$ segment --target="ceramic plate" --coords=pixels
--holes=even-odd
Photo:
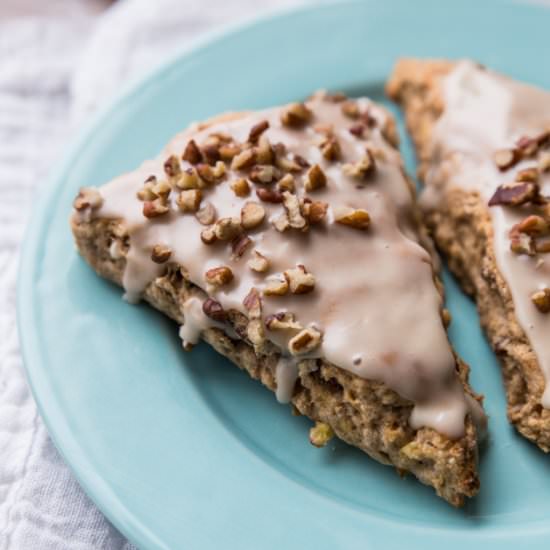
[[[46,188],[30,223],[21,265],[19,291],[19,328],[28,374],[39,408],[56,444],[88,494],[123,533],[142,548],[217,550],[221,547],[277,549],[437,548],[512,549],[522,544],[534,549],[548,548],[550,533],[550,459],[514,433],[506,422],[504,397],[497,363],[478,327],[476,310],[447,275],[448,303],[454,317],[450,336],[461,354],[473,366],[472,383],[486,398],[491,437],[481,456],[481,493],[462,510],[453,509],[424,486],[368,459],[364,454],[338,442],[318,451],[308,443],[309,420],[295,417],[266,390],[203,344],[189,354],[183,354],[175,325],[145,306],[131,306],[121,299],[121,290],[97,277],[75,252],[68,224],[71,202],[79,186],[99,184],[157,154],[165,142],[188,123],[227,110],[255,109],[302,98],[320,87],[366,95],[383,102],[383,84],[398,56],[470,57],[520,79],[550,88],[548,31],[550,12],[542,6],[471,0],[451,2],[398,0],[390,2],[361,1],[318,5],[270,17],[209,40],[185,52],[130,89],[90,123]],[[410,170],[414,171],[412,150],[406,140],[402,148]]]

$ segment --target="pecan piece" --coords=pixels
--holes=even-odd
[[[343,102],[341,106],[342,113],[346,116],[350,118],[355,119],[359,118],[360,112],[359,106],[355,100],[350,99]]]
[[[518,153],[517,149],[501,149],[494,152],[493,158],[496,165],[500,171],[505,171],[515,165],[519,161],[520,157]]]
[[[175,155],[171,155],[164,163],[164,171],[169,178],[173,178],[178,176],[181,172],[181,168],[179,160]]]
[[[207,202],[197,211],[195,216],[201,225],[210,225],[215,222],[217,213],[215,208],[211,202]]]
[[[530,235],[526,233],[519,231],[519,224],[515,224],[510,231],[509,235],[511,240],[510,244],[510,248],[513,253],[520,255],[525,254],[533,257],[536,253],[536,246],[535,239]]]
[[[346,225],[357,229],[364,230],[368,229],[370,222],[370,217],[367,211],[363,209],[355,209],[348,207],[336,207],[334,210],[334,219],[336,223]]]
[[[269,127],[269,122],[266,120],[262,120],[253,126],[249,132],[248,141],[253,144],[257,143],[260,137]]]
[[[200,236],[203,243],[208,245],[212,244],[217,241],[217,238],[215,232],[215,226],[211,226],[206,228],[202,230]]]
[[[227,320],[227,314],[219,302],[211,298],[207,298],[203,303],[202,309],[205,315],[215,321],[223,323]]]
[[[531,299],[533,303],[537,308],[540,312],[545,314],[550,313],[550,288],[546,287],[533,293],[531,296]]]
[[[234,143],[228,143],[220,146],[219,149],[220,158],[225,161],[229,162],[241,152],[241,147]]]
[[[288,342],[288,348],[291,354],[295,356],[306,354],[314,350],[321,344],[322,338],[322,333],[313,327],[310,327],[302,330]]]
[[[249,174],[250,180],[256,183],[263,184],[267,184],[271,183],[277,179],[278,173],[275,167],[271,165],[255,165],[251,170]]]
[[[247,201],[241,210],[241,224],[244,229],[252,229],[260,225],[263,221],[265,217],[265,210],[263,206],[258,203],[251,201]]]
[[[207,270],[205,274],[205,279],[207,283],[217,287],[223,286],[230,283],[233,279],[233,272],[229,267],[225,266],[221,266]]]
[[[538,198],[539,194],[539,188],[537,184],[532,182],[513,182],[498,186],[495,192],[489,201],[488,205],[491,206],[498,205],[515,206],[524,204]]]
[[[236,237],[231,243],[233,255],[233,259],[237,259],[241,257],[245,252],[248,247],[252,244],[252,240],[246,235],[243,234]]]
[[[284,110],[281,116],[281,121],[284,126],[295,128],[301,127],[307,124],[312,119],[312,111],[303,103],[292,103]]]
[[[304,188],[308,191],[313,191],[325,187],[327,184],[327,180],[326,176],[321,168],[317,163],[308,171],[304,184]]]
[[[517,231],[533,236],[540,236],[548,233],[549,229],[548,223],[546,221],[543,217],[536,215],[530,215],[521,221],[517,226]]]
[[[248,168],[254,164],[255,160],[255,152],[251,149],[245,149],[233,158],[231,165],[231,169],[236,170],[242,170]]]
[[[312,201],[308,198],[304,198],[302,206],[302,213],[303,215],[310,225],[313,225],[321,222],[325,217],[328,209],[328,205],[326,202],[318,201]]]
[[[301,330],[303,327],[299,323],[295,321],[295,315],[289,312],[278,312],[278,313],[268,316],[265,321],[265,324],[268,330],[275,331],[279,330],[283,331],[292,330]]]
[[[73,200],[73,207],[78,211],[82,211],[88,209],[93,210],[97,209],[101,207],[103,203],[103,199],[97,189],[89,187],[84,187],[79,190],[77,197]]]
[[[200,150],[195,141],[192,138],[187,144],[185,148],[184,152],[182,156],[182,159],[194,165],[202,161],[202,154]]]
[[[534,167],[529,168],[518,171],[515,177],[515,182],[528,182],[537,183],[539,175],[538,168]]]
[[[322,154],[325,159],[329,161],[333,161],[338,160],[341,156],[341,148],[339,143],[336,137],[332,134],[326,136],[322,141],[319,146]]]
[[[288,282],[285,276],[278,274],[266,279],[266,283],[262,293],[266,296],[280,296],[284,295],[288,292],[289,286]]]
[[[273,203],[279,203],[283,202],[283,195],[277,190],[264,188],[262,187],[256,189],[256,194],[260,200],[264,202]]]
[[[239,197],[243,197],[247,196],[250,192],[250,186],[246,179],[240,178],[231,183],[231,188],[235,194],[235,195]]]
[[[546,172],[550,171],[550,152],[545,151],[540,154],[538,161],[538,168],[540,172]]]
[[[189,189],[196,189],[202,186],[202,182],[199,178],[197,172],[195,168],[187,168],[182,172],[178,178],[175,183],[177,188],[186,190]]]
[[[297,196],[287,191],[283,192],[283,204],[288,216],[288,221],[291,228],[298,229],[302,229],[306,228],[307,224],[306,220],[302,215],[300,207],[300,202]]]
[[[151,260],[157,264],[161,264],[166,262],[170,259],[172,252],[171,248],[164,245],[158,244],[153,247],[151,254]]]
[[[145,201],[143,204],[143,215],[149,219],[157,217],[166,214],[169,210],[168,206],[163,203],[161,199],[155,199],[152,201]]]
[[[266,272],[269,268],[269,260],[262,254],[255,249],[252,256],[247,263],[248,267],[253,271],[260,273]]]
[[[200,189],[190,189],[181,191],[176,200],[177,205],[182,212],[198,212],[202,198],[202,193]]]
[[[218,220],[214,226],[214,233],[217,239],[224,241],[232,240],[241,233],[242,229],[240,221],[238,218],[232,218],[226,217]]]
[[[213,166],[220,160],[221,156],[219,150],[219,144],[210,143],[202,146],[201,149],[202,155],[206,163]]]
[[[297,265],[295,268],[284,271],[285,278],[288,280],[290,290],[292,294],[304,294],[312,292],[315,287],[315,277],[310,273],[306,269],[303,265]]]
[[[366,154],[359,162],[344,164],[342,168],[344,175],[358,179],[366,179],[374,173],[376,169],[376,162],[371,150],[367,148],[366,150]]]
[[[288,173],[278,181],[277,186],[278,191],[282,192],[284,191],[295,192],[295,180],[292,174]]]

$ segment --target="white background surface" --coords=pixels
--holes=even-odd
[[[106,520],[84,494],[54,448],[38,414],[24,376],[16,328],[16,285],[19,248],[26,223],[33,223],[30,213],[38,189],[63,151],[64,146],[90,113],[102,104],[126,82],[151,68],[188,43],[197,35],[240,19],[250,18],[272,8],[295,4],[297,0],[128,0],[117,3],[100,17],[80,15],[88,10],[75,9],[76,0],[70,0],[63,16],[0,20],[0,550],[58,550],[125,549],[134,548]]]

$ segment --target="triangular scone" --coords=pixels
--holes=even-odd
[[[393,120],[387,112],[367,99],[347,100],[342,96],[319,93],[307,102],[253,113],[228,115],[194,126],[174,138],[157,158],[97,189],[84,188],[76,199],[72,227],[79,251],[98,273],[123,285],[130,301],[143,298],[181,324],[180,334],[187,349],[203,338],[240,367],[275,391],[280,402],[291,402],[296,410],[317,422],[310,435],[313,444],[322,445],[334,434],[381,462],[412,473],[455,506],[479,490],[476,462],[479,420],[483,424],[483,411],[467,383],[468,367],[453,355],[444,326],[442,301],[428,252],[422,246],[413,190],[404,173]]]
[[[483,326],[501,363],[508,401],[508,416],[519,432],[546,452],[550,450],[550,258],[550,204],[545,196],[550,190],[550,93],[505,77],[472,62],[403,60],[398,62],[387,86],[388,94],[404,107],[408,126],[414,140],[420,162],[419,175],[427,185],[421,202],[426,212],[428,225],[465,290],[475,297]]]

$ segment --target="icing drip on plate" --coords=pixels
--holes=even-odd
[[[550,408],[550,317],[550,290],[545,298],[546,291],[550,286],[550,257],[547,252],[550,229],[540,222],[548,223],[548,207],[542,197],[550,195],[550,134],[545,133],[550,129],[550,93],[528,85],[517,82],[467,61],[459,63],[445,79],[442,86],[445,111],[437,122],[433,138],[437,162],[430,168],[427,178],[427,196],[421,201],[428,206],[441,198],[443,186],[475,190],[489,203],[494,232],[494,249],[497,265],[511,292],[517,318],[532,346],[546,380],[546,389],[541,401],[544,408]],[[517,230],[529,215],[540,217],[536,235],[525,225],[526,233]],[[540,308],[535,305],[534,299],[538,295],[541,300]],[[519,195],[524,191],[528,192],[523,198]]]
[[[189,280],[209,294],[208,316],[197,316],[199,304],[189,305],[182,337],[192,343],[210,319],[223,320],[224,312],[236,310],[249,316],[249,339],[255,343],[265,337],[280,349],[282,358],[276,372],[279,400],[289,401],[297,371],[296,362],[304,358],[322,358],[365,379],[381,381],[415,405],[409,421],[414,428],[431,427],[454,438],[464,435],[464,418],[470,407],[455,369],[455,362],[441,318],[441,298],[434,283],[431,257],[419,243],[414,220],[413,192],[404,174],[399,153],[390,145],[391,127],[386,111],[366,99],[342,101],[319,94],[306,103],[247,114],[225,116],[192,128],[174,138],[159,157],[101,187],[102,205],[95,213],[96,217],[122,219],[127,227],[130,245],[123,282],[127,295],[137,297],[163,270],[164,257],[181,265]]]

